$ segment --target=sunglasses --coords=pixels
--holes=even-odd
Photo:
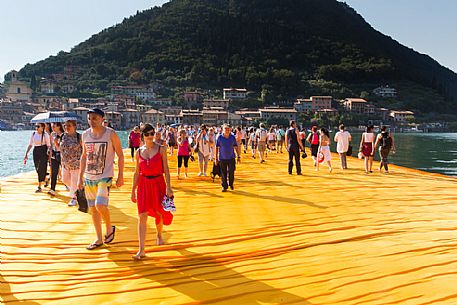
[[[143,136],[147,137],[150,136],[154,136],[155,133],[153,132],[145,132],[147,133],[143,133]]]
[[[35,128],[40,128],[42,126],[38,125],[35,125]]]

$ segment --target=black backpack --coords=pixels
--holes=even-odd
[[[381,133],[382,137],[381,138],[381,148],[386,149],[391,149],[392,145],[392,139],[388,132],[384,132],[386,133]]]

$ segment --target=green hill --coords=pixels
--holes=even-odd
[[[48,76],[54,73],[60,73],[68,66],[77,67],[73,81],[80,90],[108,91],[110,85],[123,83],[127,80],[133,83],[148,83],[154,81],[173,88],[197,87],[211,89],[228,86],[243,87],[259,92],[263,90],[276,98],[287,98],[299,95],[322,94],[331,94],[336,97],[357,96],[363,91],[369,91],[382,84],[399,85],[400,94],[395,105],[427,112],[456,112],[454,105],[457,99],[457,74],[439,64],[427,55],[420,54],[375,30],[347,4],[333,0],[173,0],[161,6],[139,13],[110,28],[106,29],[73,48],[70,52],[63,52],[32,65],[27,65],[19,72],[23,77]]]

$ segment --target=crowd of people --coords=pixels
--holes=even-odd
[[[138,235],[139,245],[138,252],[131,258],[139,260],[145,257],[145,242],[148,216],[154,217],[157,231],[157,245],[165,244],[162,234],[163,226],[172,224],[174,210],[173,193],[167,156],[177,154],[177,179],[188,177],[189,160],[194,161],[197,154],[199,171],[198,176],[207,177],[210,163],[218,169],[221,177],[221,191],[234,190],[236,165],[241,163],[242,152],[249,154],[254,160],[258,157],[261,164],[267,161],[268,154],[288,152],[288,173],[292,174],[295,165],[297,175],[302,175],[300,159],[306,158],[308,149],[316,172],[321,164],[327,164],[330,174],[333,169],[331,161],[332,157],[330,146],[332,139],[336,142],[336,148],[343,170],[348,168],[347,156],[352,154],[352,137],[343,124],[339,126],[339,131],[332,137],[327,129],[313,126],[308,134],[305,129],[299,130],[295,121],[291,121],[287,130],[281,126],[271,126],[268,130],[262,122],[258,128],[238,126],[234,128],[227,124],[220,127],[209,127],[204,124],[198,127],[186,126],[176,128],[158,123],[154,126],[147,123],[133,128],[128,137],[131,158],[136,164],[132,186],[131,201],[136,203],[138,212]],[[70,199],[68,206],[77,206],[77,190],[84,189],[95,232],[96,239],[87,246],[87,250],[93,250],[111,242],[115,239],[116,228],[111,222],[110,213],[108,208],[110,189],[113,182],[115,165],[117,165],[116,187],[121,187],[124,183],[124,158],[121,141],[115,130],[107,126],[103,110],[92,109],[88,111],[88,121],[90,128],[80,134],[76,131],[77,121],[50,124],[38,123],[31,137],[24,159],[24,164],[32,147],[34,164],[38,177],[36,193],[42,192],[43,183],[47,186],[50,177],[49,196],[55,196],[57,180],[61,180],[68,190]],[[374,135],[374,126],[368,126],[359,143],[359,157],[364,158],[365,173],[372,173],[373,156],[378,146],[381,159],[380,169],[388,173],[388,157],[390,152],[396,150],[393,136],[383,127],[378,135]],[[105,235],[102,227],[105,223]],[[50,164],[50,175],[47,172]]]

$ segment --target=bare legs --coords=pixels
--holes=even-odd
[[[364,158],[365,171],[367,174],[372,172],[373,158],[372,156],[369,156]]]
[[[139,214],[138,227],[138,232],[139,248],[138,252],[131,258],[138,260],[141,259],[146,256],[145,255],[145,247],[146,235],[147,227],[148,213],[141,213],[143,214]],[[163,235],[162,237],[163,225],[163,220],[161,217],[159,224],[156,225],[157,231],[157,245],[160,245],[159,246],[164,244]]]
[[[112,233],[113,229],[111,223],[109,210],[108,210],[107,206],[100,205],[96,205],[96,207],[90,207],[94,227],[96,232],[97,238],[98,239],[94,242],[97,244],[103,243],[102,228],[102,219],[105,224],[106,228],[106,235],[110,235]]]

